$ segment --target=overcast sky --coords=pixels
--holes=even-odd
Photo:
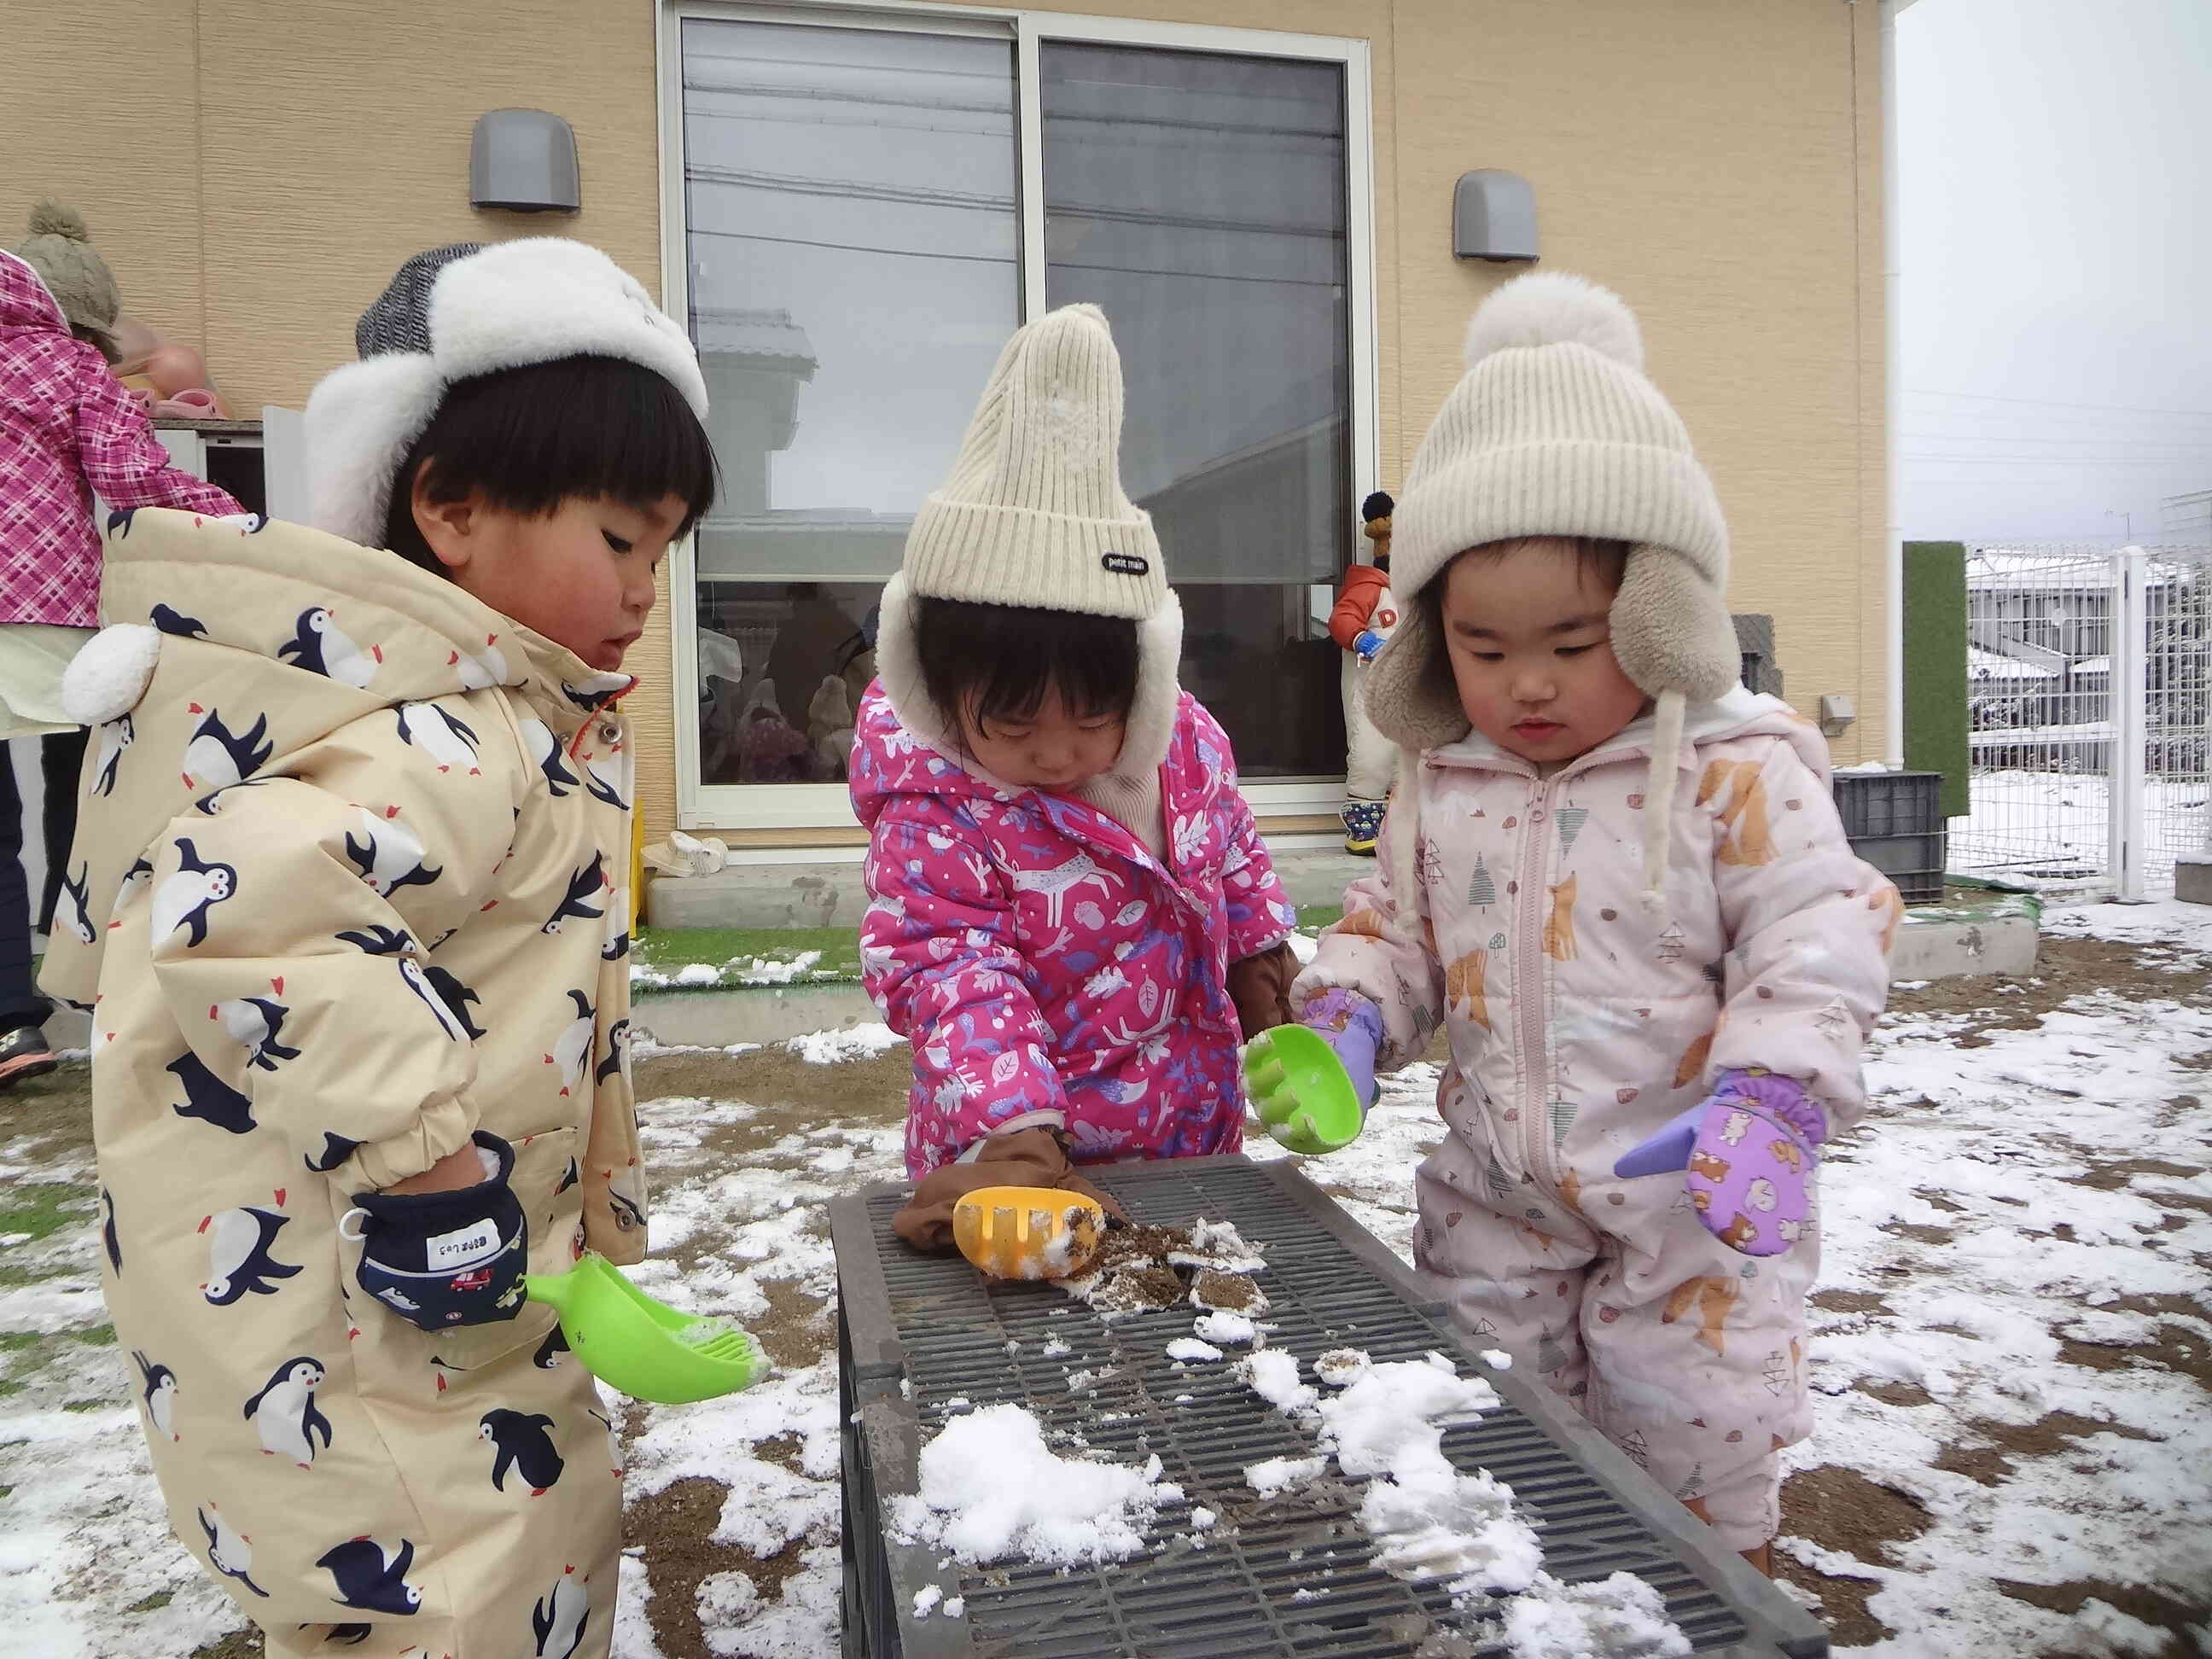
[[[1917,0],[1897,22],[1901,176],[1904,530],[1911,538],[2117,539],[2127,511],[2137,541],[2158,538],[2161,497],[2212,489],[2212,0]]]

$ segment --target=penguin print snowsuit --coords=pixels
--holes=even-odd
[[[130,742],[97,744],[71,872],[86,895],[88,941],[58,929],[46,987],[93,1010],[94,1116],[105,1224],[106,1290],[174,1529],[266,1634],[271,1656],[321,1651],[335,1631],[347,1654],[493,1659],[536,1652],[555,1624],[580,1656],[606,1653],[617,1582],[621,1487],[592,1382],[561,1346],[550,1310],[527,1303],[512,1321],[425,1334],[369,1299],[355,1283],[359,1246],[340,1231],[355,1194],[422,1171],[483,1128],[511,1142],[533,1272],[563,1271],[586,1245],[625,1264],[642,1256],[644,1199],[625,1051],[629,750],[611,700],[628,687],[397,556],[284,523],[258,530],[152,509],[110,523],[104,608],[112,630],[88,647],[159,645],[142,690],[117,692]]]

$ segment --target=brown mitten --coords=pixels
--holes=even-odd
[[[1237,1009],[1243,1035],[1248,1041],[1274,1027],[1296,1023],[1289,1001],[1289,990],[1299,970],[1299,963],[1288,942],[1284,942],[1260,953],[1232,963],[1228,971],[1228,989]]]
[[[1099,1201],[1110,1218],[1126,1224],[1129,1219],[1118,1204],[1078,1174],[1067,1153],[1065,1131],[1042,1125],[988,1138],[973,1161],[941,1165],[921,1180],[911,1200],[893,1218],[893,1229],[911,1245],[926,1251],[954,1248],[952,1218],[957,1201],[967,1193],[996,1186],[1020,1186],[1065,1189]]]

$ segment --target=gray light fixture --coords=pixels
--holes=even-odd
[[[1453,251],[1455,258],[1500,261],[1535,260],[1539,256],[1533,187],[1519,175],[1500,170],[1483,169],[1462,173],[1455,185],[1453,217]]]
[[[471,200],[473,208],[525,212],[576,212],[581,207],[578,157],[574,132],[566,119],[544,111],[505,107],[484,112],[475,124],[471,152]]]

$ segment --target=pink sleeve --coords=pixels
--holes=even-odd
[[[85,477],[105,502],[115,508],[169,507],[219,517],[242,514],[247,510],[225,491],[173,465],[168,453],[155,436],[149,420],[125,387],[103,370],[89,370],[82,376],[74,422],[80,462]]]
[[[1054,1035],[1037,1009],[1013,935],[1009,893],[972,820],[939,799],[909,793],[888,801],[874,823],[865,873],[872,901],[860,929],[865,986],[890,1025],[912,1043],[915,1088],[909,1109],[917,1121],[909,1145],[927,1148],[929,1167],[948,1161],[982,1136],[1039,1123],[1065,1124],[1060,1083],[1046,1049]]]
[[[1708,1077],[1754,1065],[1798,1079],[1839,1127],[1856,1121],[1866,1103],[1859,1051],[1887,1000],[1887,951],[1903,908],[1893,884],[1852,854],[1827,786],[1787,742],[1775,739],[1761,765],[1757,785],[1734,794],[1742,811],[1717,842],[1714,878],[1730,949],[1724,961],[1726,1002],[1710,1057]]]
[[[1215,804],[1224,848],[1222,881],[1228,927],[1227,960],[1237,963],[1273,947],[1287,937],[1296,925],[1297,914],[1273,866],[1249,803],[1240,792],[1231,741],[1206,711],[1193,703],[1194,717],[1201,722],[1199,736],[1208,746],[1217,744],[1223,757],[1223,787]]]

